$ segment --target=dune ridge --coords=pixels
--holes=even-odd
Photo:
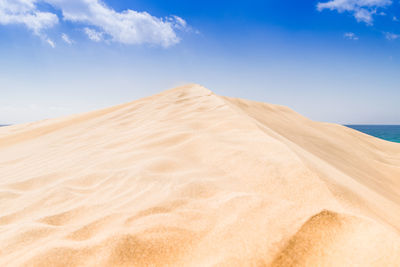
[[[339,125],[311,121],[286,107],[220,96],[199,85],[187,85],[123,105],[69,117],[0,128],[0,266],[400,266],[400,145],[377,139]]]

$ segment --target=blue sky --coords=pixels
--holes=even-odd
[[[169,88],[188,83],[199,83],[219,94],[285,105],[315,120],[342,123],[400,124],[400,5],[398,1],[382,0],[256,1],[161,1],[149,0],[127,1],[117,0],[0,0],[0,124],[13,124],[66,115],[114,105],[147,96]]]

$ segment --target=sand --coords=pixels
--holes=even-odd
[[[116,107],[69,117],[0,128],[0,266],[400,266],[400,145],[377,139],[340,125],[311,121],[286,107],[218,96],[199,85],[188,85]]]

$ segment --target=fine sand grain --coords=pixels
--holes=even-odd
[[[286,107],[218,96],[198,85],[188,85],[123,105],[75,116],[0,128],[0,266],[400,266],[400,144],[379,140],[343,126],[311,121]]]

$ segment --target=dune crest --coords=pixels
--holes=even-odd
[[[377,139],[339,125],[311,121],[285,107],[219,96],[198,85],[188,85],[119,106],[69,117],[0,128],[0,266],[400,266],[400,145]]]

